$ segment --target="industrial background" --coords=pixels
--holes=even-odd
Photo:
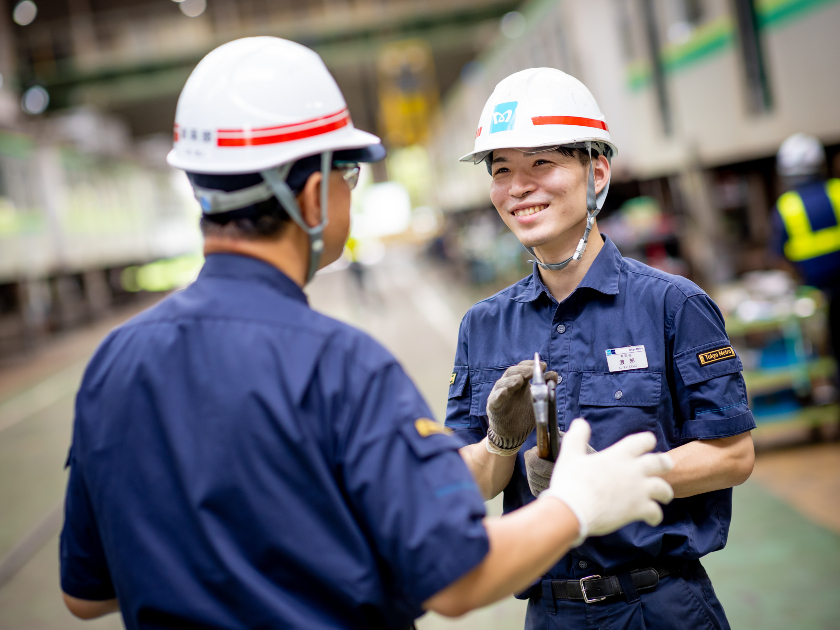
[[[486,169],[457,161],[471,149],[481,108],[497,82],[518,69],[556,66],[586,83],[599,103],[619,151],[600,227],[626,255],[698,282],[719,304],[739,354],[756,422],[757,465],[751,481],[737,489],[729,545],[704,561],[734,628],[840,629],[840,406],[836,366],[828,346],[825,296],[782,270],[769,252],[771,210],[782,189],[774,167],[777,148],[791,133],[808,132],[823,141],[829,174],[840,178],[840,0],[181,0],[0,0],[0,629],[122,628],[117,615],[86,624],[71,617],[59,598],[57,543],[75,389],[87,359],[110,328],[192,280],[202,263],[198,208],[184,175],[167,167],[177,97],[192,68],[210,49],[240,36],[273,35],[301,42],[320,53],[345,95],[355,126],[381,135],[390,151],[387,160],[364,170],[354,197],[354,229],[343,259],[321,272],[307,290],[314,308],[368,330],[399,358],[442,420],[460,318],[471,305],[530,272],[525,253],[490,205]],[[427,614],[418,628],[521,628],[524,604],[511,599],[454,621]]]

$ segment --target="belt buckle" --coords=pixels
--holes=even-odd
[[[589,604],[599,602],[605,600],[607,596],[596,597],[594,598],[589,598],[586,592],[586,588],[585,584],[586,580],[599,579],[603,577],[600,575],[591,575],[583,578],[579,580],[580,586],[583,596],[585,603]]]

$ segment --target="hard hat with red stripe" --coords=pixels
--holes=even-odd
[[[572,76],[554,68],[532,68],[515,73],[500,81],[484,107],[476,132],[474,150],[461,158],[462,161],[482,162],[497,149],[514,149],[527,153],[546,151],[562,146],[585,149],[590,155],[586,202],[587,221],[584,233],[573,255],[561,262],[551,263],[540,261],[532,248],[526,247],[541,268],[553,270],[564,269],[571,261],[581,261],[595,218],[602,207],[609,189],[609,179],[596,195],[592,157],[594,151],[609,160],[618,153],[611,140],[608,126],[593,96],[583,84]]]
[[[309,236],[310,248],[307,281],[311,279],[319,267],[328,217],[329,183],[333,161],[371,162],[382,159],[386,153],[379,138],[353,126],[345,101],[335,81],[317,53],[299,44],[274,37],[252,37],[232,41],[217,48],[204,57],[190,75],[178,100],[174,133],[174,147],[167,156],[169,165],[196,174],[229,175],[259,173],[264,181],[243,189],[228,191],[200,187],[191,180],[204,215],[222,215],[275,197],[290,217]],[[321,185],[320,190],[321,222],[313,227],[304,221],[295,195],[286,180],[295,162],[307,156],[320,156]]]
[[[512,74],[498,83],[482,112],[476,132],[474,150],[461,158],[462,161],[482,162],[494,149],[511,148],[533,148],[574,145],[590,141],[610,158],[618,152],[611,140],[608,126],[593,96],[583,84],[572,76],[553,68],[532,68]]]
[[[232,41],[217,48],[204,57],[189,77],[179,99],[175,119],[174,146],[167,159],[171,166],[195,173],[230,174],[257,172],[328,150],[337,151],[380,146],[380,138],[354,128],[346,103],[336,83],[317,53],[297,43],[274,37],[252,37]]]

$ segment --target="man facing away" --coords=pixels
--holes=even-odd
[[[825,151],[818,138],[804,133],[797,133],[786,139],[781,145],[777,155],[776,168],[785,192],[778,199],[772,215],[772,250],[777,256],[786,258],[804,283],[821,289],[829,299],[828,319],[830,343],[835,360],[840,364],[840,178],[826,178]]]
[[[605,534],[635,519],[658,524],[663,514],[654,500],[669,502],[672,488],[660,477],[672,466],[668,455],[643,454],[655,445],[653,433],[641,433],[600,454],[585,455],[589,427],[581,421],[572,428],[545,499],[503,518],[486,519],[481,494],[457,450],[463,444],[432,419],[428,407],[394,358],[366,335],[310,310],[302,288],[319,267],[338,259],[349,233],[351,187],[355,186],[359,163],[384,157],[379,139],[353,127],[342,95],[320,58],[302,45],[261,36],[229,42],[207,55],[193,71],[179,99],[171,164],[187,171],[203,212],[206,262],[196,282],[109,334],[91,361],[78,394],[61,549],[61,584],[67,606],[77,617],[92,618],[119,610],[128,629],[407,629],[426,609],[455,616],[526,587],[588,533]]]
[[[750,432],[755,426],[741,375],[742,365],[729,343],[720,312],[707,295],[691,282],[622,257],[613,243],[599,233],[595,217],[606,197],[615,147],[597,103],[582,83],[556,69],[538,68],[515,73],[498,84],[481,114],[473,152],[461,159],[486,164],[491,176],[490,196],[501,218],[534,257],[533,274],[474,306],[462,320],[445,424],[472,444],[461,450],[486,499],[504,491],[505,514],[532,503],[551,477],[552,464],[536,456],[533,416],[527,386],[534,362],[521,360],[538,352],[551,371],[545,377],[554,381],[559,429],[567,429],[574,417],[584,417],[592,427],[591,447],[599,451],[640,430],[655,432],[658,451],[668,452],[676,465],[666,476],[678,497],[665,510],[665,520],[657,526],[635,522],[610,535],[590,539],[567,554],[520,596],[529,599],[526,628],[728,628],[727,620],[699,558],[725,546],[731,514],[732,488],[750,476],[755,456]]]

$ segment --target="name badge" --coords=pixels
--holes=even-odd
[[[606,356],[610,372],[624,371],[629,370],[647,368],[648,364],[644,345],[639,345],[606,350]]]

